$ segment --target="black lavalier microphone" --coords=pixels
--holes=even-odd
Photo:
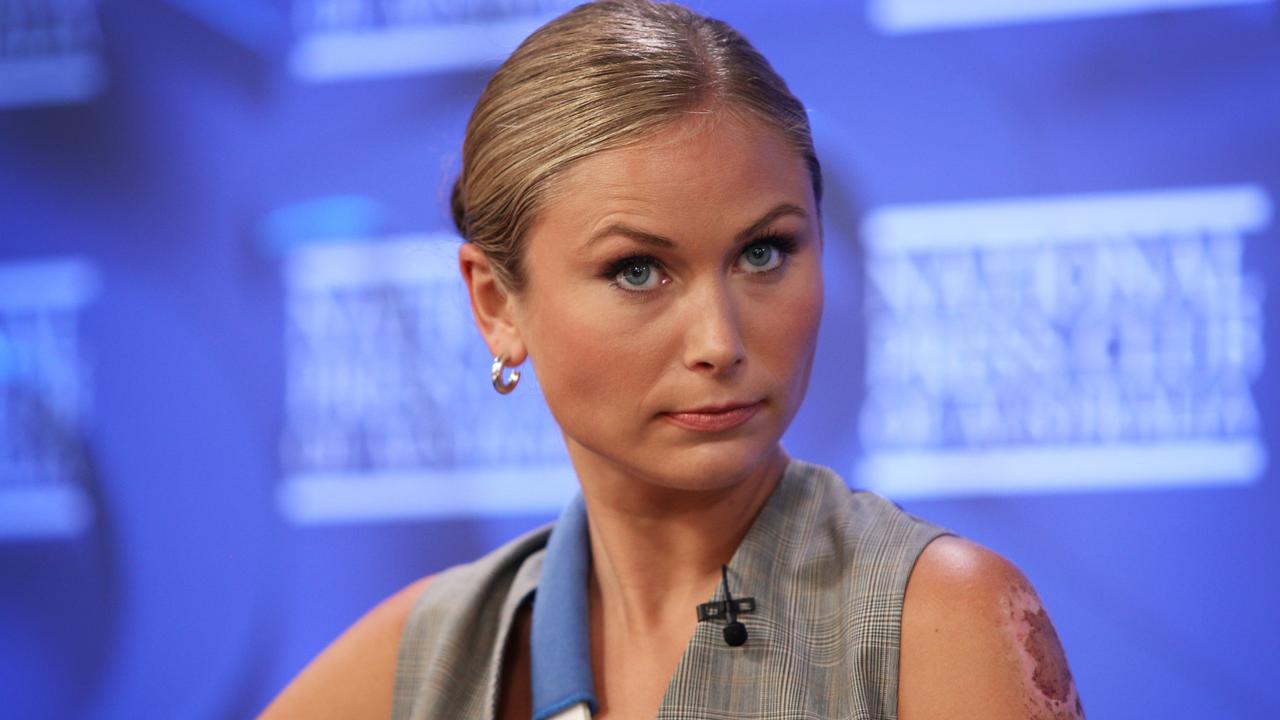
[[[727,566],[722,564],[722,578],[729,618],[729,622],[723,630],[723,634],[727,644],[734,647],[743,645],[747,639],[747,631],[744,624],[737,620],[737,608],[729,590],[727,576]]]
[[[722,579],[726,601],[705,603],[698,606],[698,621],[702,621],[727,616],[730,622],[723,628],[723,633],[726,643],[730,646],[737,647],[742,645],[746,642],[748,635],[745,625],[737,619],[739,613],[746,614],[755,610],[755,598],[744,598],[735,601],[729,591],[726,565],[722,565]]]

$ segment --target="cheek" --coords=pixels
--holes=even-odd
[[[752,349],[780,384],[793,387],[805,385],[816,346],[818,331],[823,309],[823,295],[821,275],[815,273],[807,275],[804,282],[794,284],[789,291],[770,298],[756,310],[761,320],[757,325],[756,338]],[[800,398],[793,398],[793,402],[798,402]]]
[[[573,435],[575,429],[611,425],[629,409],[642,406],[644,389],[654,386],[661,367],[660,348],[654,335],[658,330],[654,323],[637,323],[633,316],[618,313],[600,303],[598,298],[589,301],[571,297],[549,299],[531,319],[527,340],[531,359],[548,405],[559,424]]]

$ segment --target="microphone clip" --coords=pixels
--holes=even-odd
[[[700,604],[697,608],[698,622],[722,618],[731,614],[730,601],[711,602]],[[754,598],[747,598],[736,598],[732,600],[732,614],[747,614],[753,612],[757,606]]]
[[[698,621],[702,621],[727,617],[728,623],[723,630],[724,640],[729,646],[736,647],[743,645],[747,639],[748,635],[745,625],[736,618],[740,614],[746,614],[754,611],[756,607],[756,602],[754,598],[746,598],[734,599],[729,590],[727,574],[727,566],[722,565],[722,575],[725,600],[700,604],[697,609]]]

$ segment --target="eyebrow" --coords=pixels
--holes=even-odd
[[[670,249],[675,247],[676,243],[670,238],[643,230],[622,222],[614,222],[595,232],[584,245],[583,249],[589,248],[603,238],[613,235],[623,236],[644,244]],[[784,202],[777,205],[735,236],[735,242],[741,243],[747,241],[777,219],[784,216],[792,215],[807,219],[808,216],[804,209],[792,203]]]

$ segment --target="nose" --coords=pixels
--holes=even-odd
[[[745,352],[737,307],[731,294],[723,283],[707,283],[701,292],[687,299],[692,301],[686,309],[688,320],[685,333],[684,362],[686,367],[700,373],[718,376],[730,373],[744,362]]]

